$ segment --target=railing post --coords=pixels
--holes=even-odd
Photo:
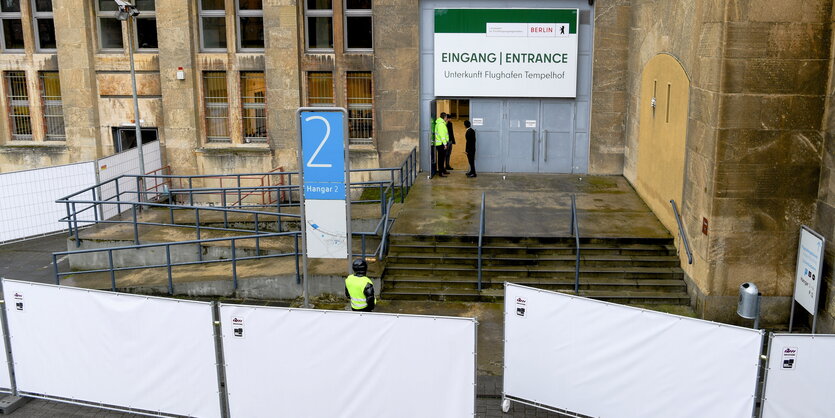
[[[259,224],[258,226],[259,221],[258,217],[258,213],[255,213],[255,226],[256,246],[256,256],[260,256],[260,245],[259,228]]]
[[[236,177],[237,177],[238,206],[243,208],[242,202],[241,181],[241,177],[239,173]]]
[[[684,244],[687,257],[688,257],[688,264],[692,264],[693,262],[692,254],[686,234],[678,211],[677,206],[674,200],[670,200],[678,226],[680,235]]]
[[[60,285],[60,276],[58,264],[57,257],[54,253],[52,256],[53,268],[55,275],[55,283],[56,285]]]
[[[110,274],[111,282],[111,291],[116,291],[116,286],[115,275],[113,257],[113,250],[108,250],[108,258]]]
[[[485,206],[485,202],[486,192],[483,192],[482,194],[480,216],[479,232],[478,247],[478,291],[482,291],[482,266],[483,242],[483,238],[485,231],[485,213],[486,215]]]
[[[96,196],[96,191],[95,187],[91,189],[93,205],[94,219],[97,224],[99,220],[98,206],[99,206]]]
[[[169,211],[171,223],[171,225],[176,225],[176,223],[174,214],[173,203],[170,207],[169,205]]]
[[[295,242],[294,246],[295,250],[295,262],[296,272],[297,284],[300,284],[301,282],[300,270],[299,265],[299,233],[295,233],[297,234],[294,234]]]
[[[71,204],[69,202],[65,202],[66,214],[67,214],[66,218],[68,227],[68,233],[70,237],[74,235],[74,230],[72,220],[71,208]]]
[[[194,206],[193,189],[193,178],[189,176],[188,180],[189,198],[189,202],[190,206]]]
[[[137,198],[136,200],[139,202],[142,202],[141,178],[138,176],[136,178]]]
[[[196,233],[196,237],[198,241],[201,240],[200,215],[199,208],[195,207],[195,211]],[[203,261],[202,250],[202,245],[198,243],[197,247],[198,251],[198,257],[199,261]]]
[[[80,241],[78,223],[78,215],[76,209],[76,204],[72,202],[72,215],[73,228],[75,236],[75,243],[77,248],[80,247]]]
[[[404,175],[403,168],[402,166],[399,170],[399,176],[400,192],[401,196],[400,197],[401,203],[404,203],[405,199],[405,193],[404,186],[405,188],[404,181]]]
[[[119,181],[119,177],[114,180],[115,184],[115,186],[117,205],[117,215],[121,215],[121,211],[120,196],[121,192],[120,191]]]
[[[223,209],[224,227],[226,229],[228,229],[228,211],[226,210],[227,206],[226,190],[222,189],[221,188],[222,194],[222,206],[224,210]]]
[[[381,204],[381,214],[384,213],[385,209],[385,198],[384,194],[385,192],[382,183],[379,183],[380,202]]]
[[[367,235],[363,234],[361,236],[361,248],[362,258],[364,259],[366,256],[366,236]]]
[[[281,191],[280,186],[276,186],[276,192],[277,200],[276,198],[277,218],[277,229],[275,229],[279,232],[284,232],[282,231],[281,218],[281,200],[280,195]]]
[[[139,245],[139,233],[138,229],[137,212],[137,204],[132,204],[132,215],[133,223],[134,235],[134,239],[135,245]]]
[[[170,244],[165,246],[166,250],[166,263],[167,269],[168,287],[168,291],[169,295],[173,295],[173,281],[172,272],[171,257]]]
[[[237,264],[235,239],[231,239],[232,263],[233,283],[233,287],[236,291],[238,288],[237,265]]]
[[[571,200],[571,208],[572,216],[571,214],[572,223],[571,228],[572,230],[572,234],[575,238],[575,250],[576,254],[575,267],[575,294],[579,295],[579,284],[580,262],[580,250],[579,231],[578,220],[576,210],[576,195],[572,193]]]

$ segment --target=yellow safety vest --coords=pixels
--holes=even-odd
[[[374,284],[368,277],[363,276],[359,277],[352,274],[347,277],[345,281],[345,285],[351,300],[351,307],[358,310],[366,308],[368,306],[364,292],[364,290],[367,284]]]
[[[434,124],[434,145],[437,146],[443,145],[447,145],[449,141],[449,135],[446,123],[443,118],[437,118]]]

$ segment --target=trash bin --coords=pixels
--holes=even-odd
[[[759,294],[757,286],[753,283],[747,282],[740,285],[739,290],[739,297],[737,314],[743,318],[748,319],[756,319],[758,316],[758,300]]]

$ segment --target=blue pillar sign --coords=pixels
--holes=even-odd
[[[304,190],[304,199],[333,200],[345,200],[345,152],[343,127],[344,121],[344,116],[342,112],[301,112],[302,154]]]
[[[305,267],[307,258],[348,258],[350,245],[349,210],[346,191],[349,180],[346,175],[347,171],[346,135],[347,127],[346,110],[337,108],[303,108],[298,111],[300,134],[300,168],[302,180],[302,212]]]

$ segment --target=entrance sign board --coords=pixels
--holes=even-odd
[[[578,58],[578,9],[435,9],[434,44],[434,96],[489,97],[576,97]]]
[[[308,108],[299,110],[302,185],[303,193],[306,254],[311,258],[347,258],[349,242],[347,217],[346,190],[347,145],[345,132],[347,120],[344,109],[312,109]]]
[[[805,226],[802,226],[799,240],[795,282],[794,299],[810,313],[816,316],[820,287],[820,283],[822,279],[822,267],[825,238]]]

